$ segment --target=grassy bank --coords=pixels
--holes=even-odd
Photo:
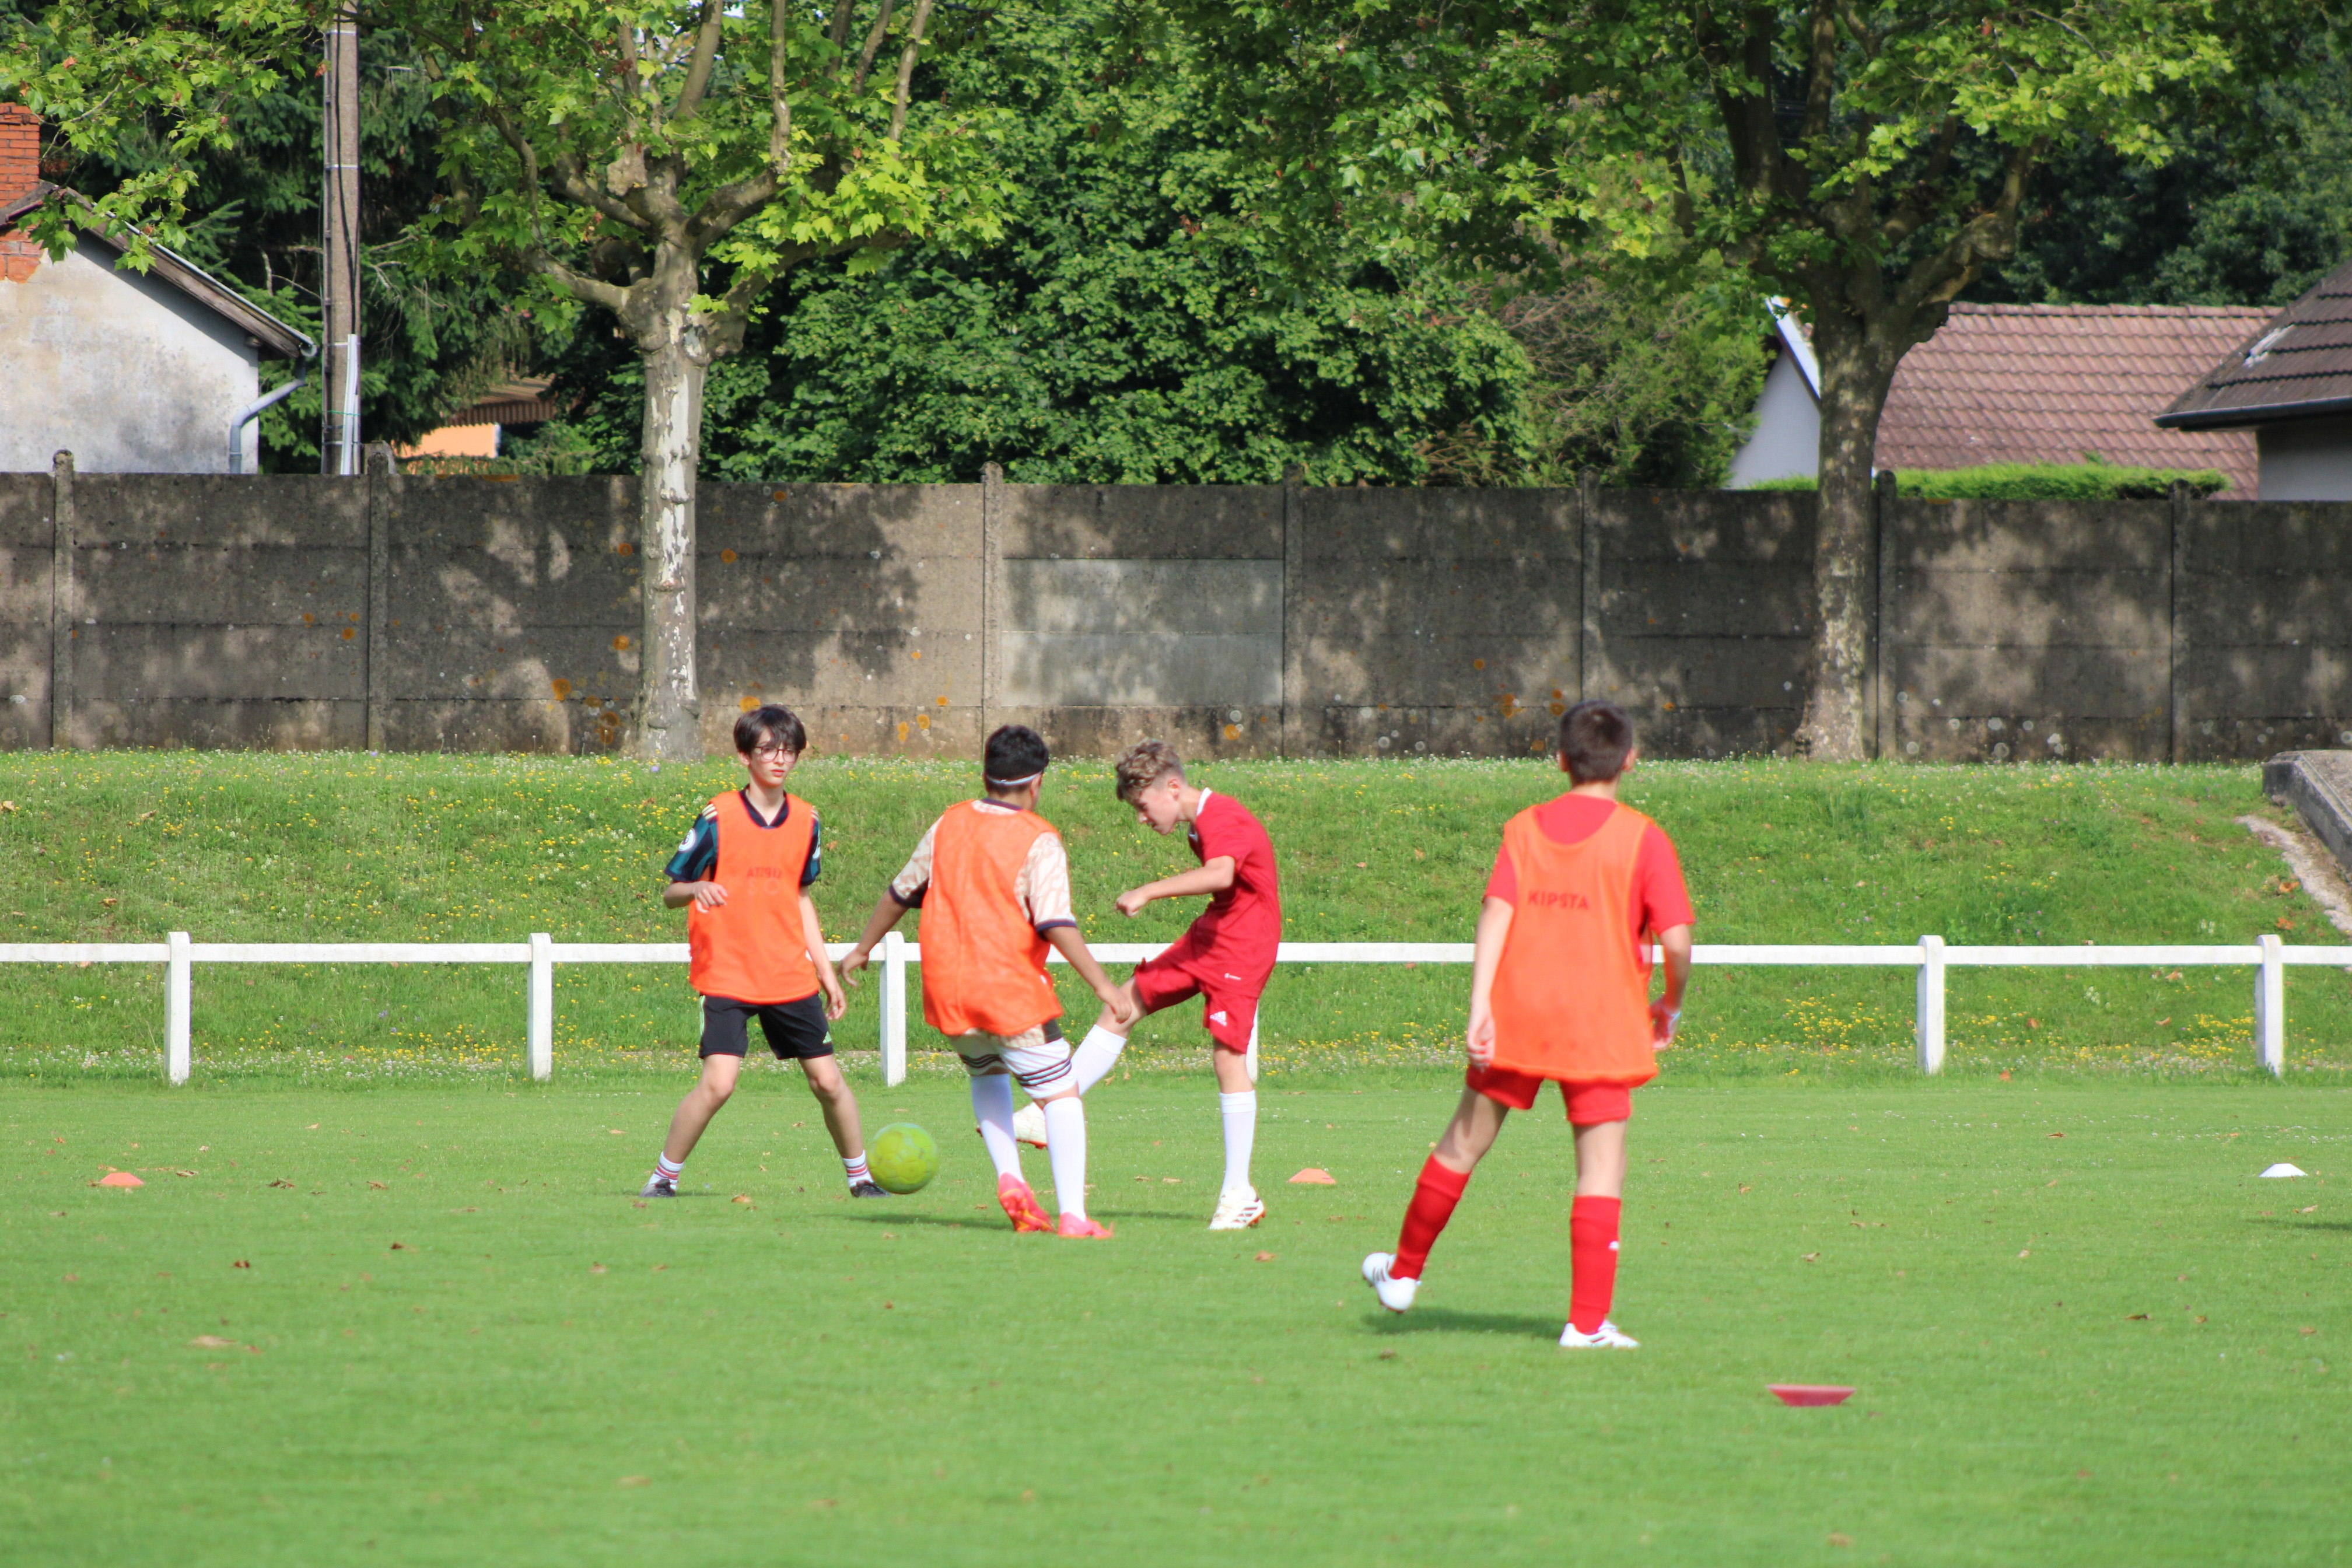
[[[606,760],[167,752],[0,756],[0,940],[152,940],[182,928],[205,940],[516,940],[538,929],[565,940],[677,941],[684,922],[658,904],[659,867],[705,798],[740,777],[729,762],[661,770]],[[1648,764],[1629,778],[1625,797],[1663,822],[1680,845],[1706,942],[1906,942],[1930,931],[1958,943],[2336,940],[2309,897],[2235,818],[2270,815],[2253,768],[1808,766],[1760,762]],[[1504,818],[1558,790],[1559,775],[1528,762],[1219,763],[1198,776],[1244,799],[1268,822],[1282,857],[1289,936],[1296,940],[1465,940]],[[348,1079],[509,1076],[519,1057],[523,998],[519,970],[202,968],[195,983],[201,1070]],[[1950,996],[1952,1070],[2234,1072],[2250,1066],[2250,983],[2242,972],[1956,973]],[[1907,972],[1703,971],[1669,1071],[1685,1076],[1898,1073],[1908,1059],[1912,1002]],[[1278,1069],[1316,1072],[1450,1060],[1466,978],[1460,970],[1326,967],[1284,969],[1266,1002],[1267,1053]],[[152,1071],[162,1036],[160,977],[149,969],[12,970],[0,973],[0,1073],[46,1078]],[[830,931],[849,934],[930,816],[972,786],[969,766],[818,758],[794,778],[825,820],[826,868],[816,896]],[[1190,863],[1181,843],[1143,833],[1111,797],[1107,767],[1087,762],[1055,770],[1044,806],[1070,843],[1082,918],[1097,941],[1171,938],[1190,913],[1163,904],[1132,923],[1109,910],[1117,890]],[[677,970],[567,971],[559,986],[558,1059],[565,1070],[677,1070],[692,1037],[693,1004]],[[2338,971],[2298,970],[2289,979],[2290,1058],[2301,1068],[2352,1068],[2352,989]],[[1130,1058],[1139,1069],[1197,1061],[1198,1020],[1187,1010],[1148,1023]],[[838,1033],[852,1048],[873,1042],[870,991]]]

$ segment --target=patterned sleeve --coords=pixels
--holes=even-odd
[[[811,826],[810,847],[798,885],[803,889],[810,887],[818,880],[821,874],[823,847],[821,817],[812,805],[810,809]]]
[[[707,805],[667,863],[665,874],[670,882],[693,882],[708,879],[715,868],[718,856],[718,835],[715,806]]]
[[[925,833],[907,864],[889,885],[889,893],[903,907],[920,907],[930,882],[935,832],[937,826],[936,822]]]
[[[1022,870],[1018,893],[1026,905],[1034,928],[1041,933],[1056,927],[1076,927],[1066,852],[1057,833],[1040,833],[1031,845]]]

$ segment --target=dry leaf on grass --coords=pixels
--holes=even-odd
[[[236,1348],[236,1341],[211,1334],[203,1334],[195,1337],[188,1342],[189,1346],[195,1348],[216,1349]]]
[[[754,1206],[754,1201],[749,1194],[737,1194],[730,1200],[733,1203],[749,1206]]]
[[[599,1262],[592,1265],[589,1272],[593,1275],[605,1275],[608,1271],[607,1267]]]
[[[1802,1255],[1801,1260],[1808,1263],[1819,1260],[1820,1256],[1818,1252]]]
[[[1276,1260],[1276,1255],[1270,1251],[1261,1251],[1255,1254],[1254,1261],[1264,1263]]]
[[[378,1181],[371,1180],[366,1184],[371,1189],[379,1190],[388,1190],[388,1184]]]

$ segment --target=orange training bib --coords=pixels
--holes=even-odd
[[[1596,833],[1575,845],[1559,845],[1542,833],[1532,809],[1515,816],[1506,826],[1503,843],[1517,877],[1518,899],[1490,994],[1496,1029],[1495,1065],[1558,1080],[1638,1085],[1656,1076],[1650,1027],[1648,946],[1632,942],[1636,860],[1651,819],[1622,804]]]
[[[753,819],[740,792],[730,792],[713,798],[718,838],[717,861],[709,878],[727,889],[728,902],[715,910],[688,906],[691,984],[699,994],[756,1004],[796,1001],[818,990],[816,969],[808,951],[800,912],[801,879],[811,847],[814,813],[805,801],[787,795],[784,821],[772,828]]]
[[[930,886],[923,900],[919,926],[924,1016],[933,1027],[952,1037],[977,1030],[1000,1037],[1017,1036],[1062,1014],[1045,968],[1049,943],[1034,929],[1017,892],[1021,872],[1034,841],[1056,830],[1032,811],[1003,811],[968,801],[952,807],[938,821],[933,835]]]

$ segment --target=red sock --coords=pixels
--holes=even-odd
[[[1470,1173],[1453,1171],[1432,1155],[1426,1160],[1404,1219],[1398,1246],[1389,1271],[1391,1278],[1420,1279],[1431,1248],[1446,1226],[1467,1184]]]
[[[1612,1304],[1619,1254],[1619,1235],[1622,1202],[1618,1197],[1578,1196],[1573,1199],[1570,1220],[1572,1270],[1570,1323],[1579,1332],[1591,1334],[1607,1317]]]

